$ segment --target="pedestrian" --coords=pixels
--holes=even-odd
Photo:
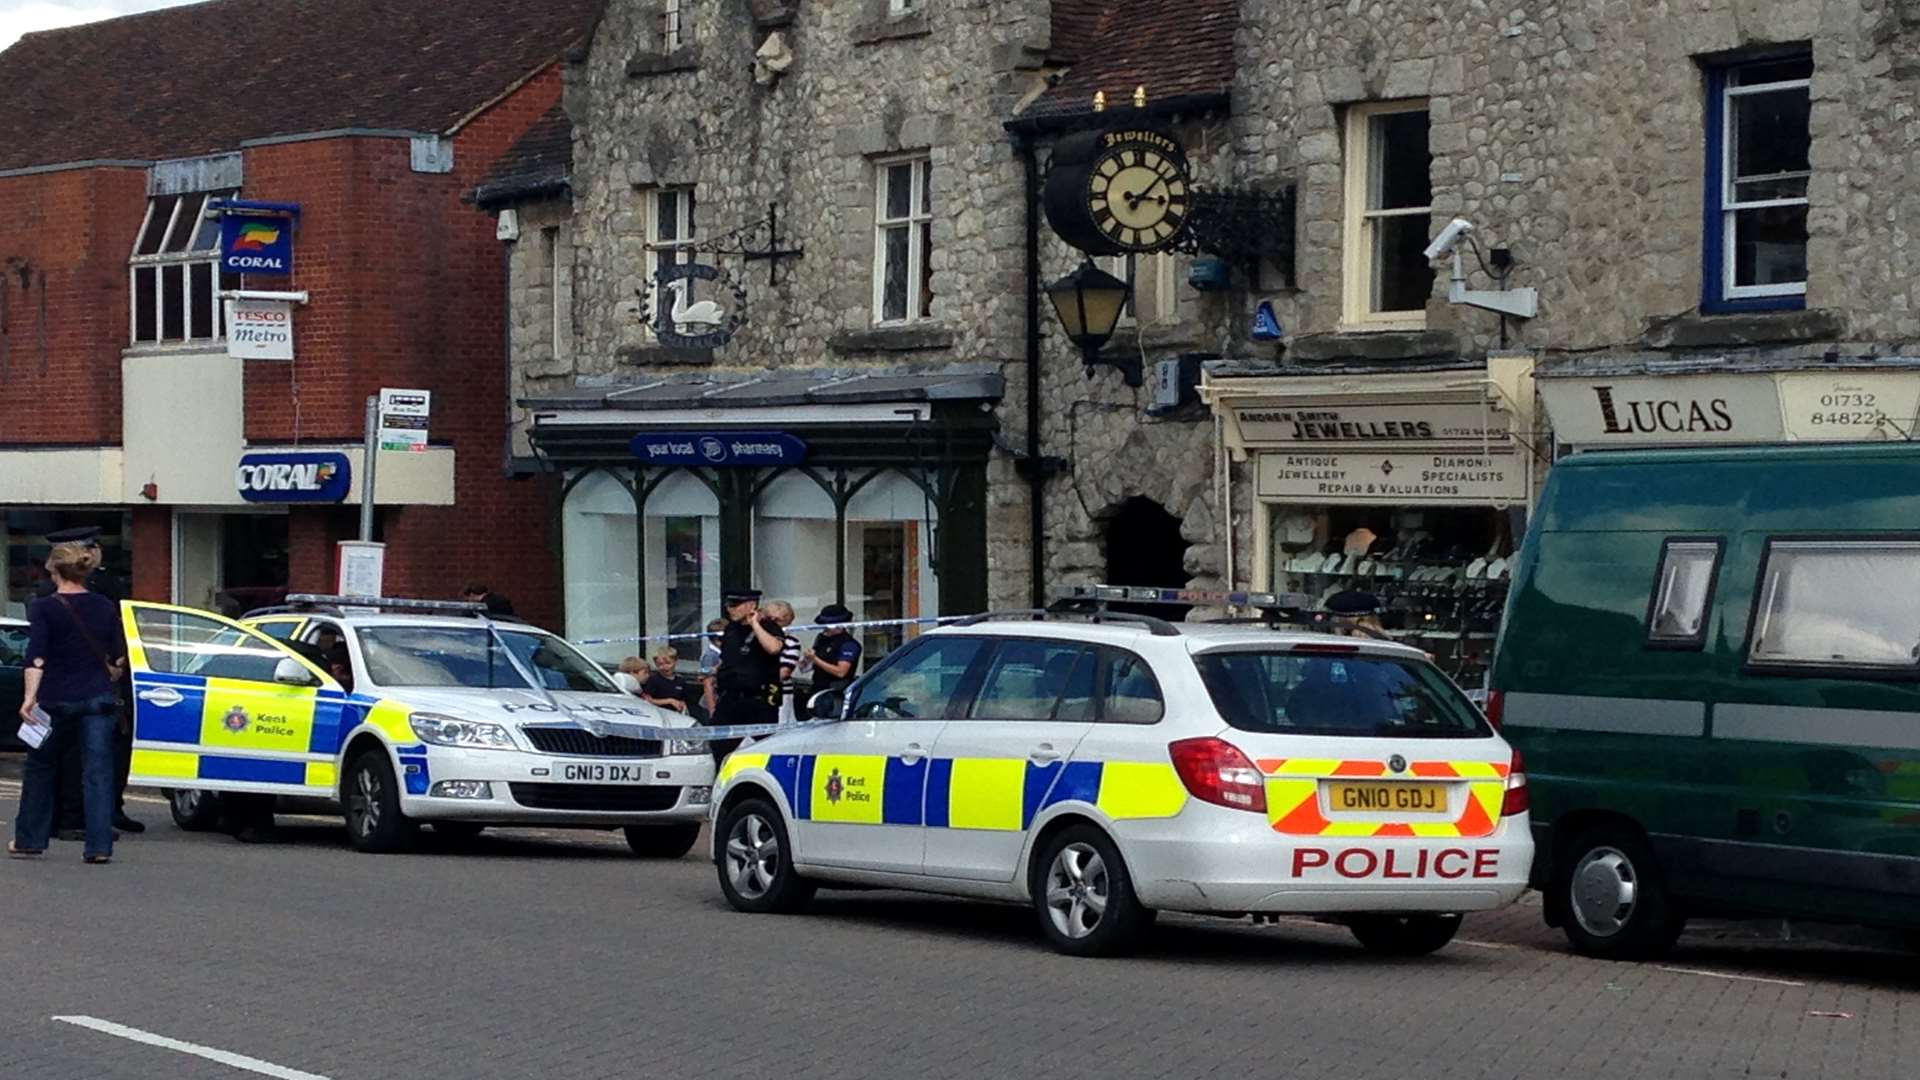
[[[825,691],[844,692],[856,678],[858,665],[863,649],[861,642],[845,628],[852,620],[852,611],[837,603],[824,607],[814,621],[823,628],[806,655],[814,667],[809,695],[802,701],[801,719],[811,718],[810,710],[803,708],[813,696]]]
[[[145,825],[125,814],[124,794],[130,772],[132,744],[131,687],[130,672],[123,671],[116,687],[115,773],[114,777],[115,795],[114,828],[126,834],[144,833]],[[59,793],[54,836],[66,842],[84,841],[83,763],[80,742],[71,743],[58,766],[57,789]],[[103,596],[116,605],[130,598],[125,582],[104,567],[104,554],[97,540],[102,529],[94,525],[50,532],[46,537],[50,544],[77,543],[89,549],[97,565],[86,577],[86,590]],[[39,596],[53,596],[56,581],[50,576],[40,585]]]
[[[728,622],[722,636],[720,664],[714,678],[718,704],[713,716],[713,726],[776,724],[780,697],[780,655],[785,643],[766,615],[759,610],[760,591],[751,589],[735,589],[724,592],[723,602]],[[717,765],[740,744],[740,739],[713,740],[712,751]]]
[[[484,583],[474,582],[467,585],[463,593],[463,598],[466,602],[484,604],[489,615],[513,617],[515,613],[512,605],[506,596],[495,593]]]
[[[714,676],[719,666],[721,657],[720,641],[729,622],[721,617],[710,622],[707,627],[707,636],[702,642],[700,661],[702,689],[702,704],[709,716],[717,710],[717,695]]]
[[[797,693],[796,673],[804,664],[804,651],[798,638],[785,631],[794,621],[797,613],[789,602],[776,600],[768,603],[764,609],[782,640],[779,664],[781,695],[779,711],[779,723],[793,723],[797,718],[795,702]]]
[[[637,656],[629,656],[620,662],[614,674],[615,683],[624,691],[635,696],[641,696],[643,681],[648,673],[646,663]]]
[[[100,566],[98,547],[71,541],[54,545],[45,566],[57,584],[53,595],[34,599],[29,608],[29,637],[21,718],[32,723],[42,711],[51,719],[51,733],[27,757],[14,839],[8,845],[9,857],[24,858],[45,854],[53,824],[57,768],[68,744],[81,745],[85,824],[84,862],[97,865],[111,861],[114,840],[116,687],[125,669],[127,652],[117,603],[86,588],[87,577]]]
[[[677,678],[678,653],[669,646],[662,645],[653,651],[652,669],[644,674],[639,694],[651,704],[686,714],[692,714],[694,704],[691,700],[694,692]]]

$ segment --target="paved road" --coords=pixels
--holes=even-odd
[[[1569,956],[1529,906],[1470,920],[1461,940],[1424,962],[1387,962],[1362,953],[1342,930],[1292,921],[1273,928],[1186,918],[1165,920],[1146,956],[1126,961],[1072,961],[1043,949],[1026,910],[881,892],[825,894],[810,916],[746,917],[723,908],[708,863],[635,861],[611,834],[490,833],[466,847],[431,844],[420,854],[375,858],[347,851],[339,826],[302,818],[286,846],[263,848],[173,830],[159,805],[143,804],[152,832],[123,842],[114,866],[82,867],[77,845],[59,844],[47,861],[0,864],[0,1079],[24,1080],[403,1078],[804,1077],[836,1078],[1133,1077],[1543,1078],[1911,1077],[1920,1055],[1920,978],[1907,955],[1831,943],[1764,941],[1750,928],[1694,934],[1666,966],[1612,965]],[[129,1039],[128,1029],[248,1058],[248,1069]],[[0,778],[0,813],[9,836],[17,788]],[[52,1017],[92,1017],[92,1028]]]

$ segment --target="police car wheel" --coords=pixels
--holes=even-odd
[[[172,819],[178,828],[191,832],[210,831],[216,827],[222,814],[221,800],[216,793],[197,789],[169,789],[165,791]]]
[[[358,754],[349,765],[343,788],[343,798],[350,841],[355,850],[372,853],[386,853],[404,850],[412,839],[415,826],[401,813],[397,780],[384,752],[371,750]]]
[[[679,859],[688,854],[697,843],[700,829],[698,824],[658,826],[630,826],[623,828],[625,838],[633,855],[646,858]]]
[[[1139,903],[1118,850],[1104,832],[1091,825],[1075,825],[1060,832],[1040,851],[1034,862],[1030,888],[1043,935],[1057,951],[1078,956],[1120,956],[1137,948],[1156,914]]]
[[[748,799],[727,809],[720,821],[718,832],[722,840],[718,868],[720,885],[728,903],[738,911],[753,913],[794,913],[805,907],[816,889],[813,883],[799,876],[792,867],[790,837],[778,810],[764,799]]]
[[[1461,924],[1462,916],[1455,914],[1420,914],[1404,916],[1379,915],[1359,916],[1349,919],[1349,927],[1362,946],[1371,952],[1388,956],[1411,957],[1426,956],[1445,946],[1452,940]]]
[[[1665,954],[1675,943],[1685,922],[1666,892],[1663,874],[1649,845],[1635,832],[1620,825],[1602,825],[1580,835],[1561,858],[1556,858],[1555,898],[1565,912],[1563,932],[1578,952],[1605,959],[1646,959]]]

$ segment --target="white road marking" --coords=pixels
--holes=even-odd
[[[53,1016],[52,1021],[77,1026],[119,1038],[206,1059],[217,1063],[279,1080],[329,1080],[323,1076],[288,1068],[253,1058],[162,1036],[108,1021],[86,1016]]]
[[[1665,965],[1657,965],[1658,970],[1675,973],[1717,978],[1728,980],[1745,981],[1791,987],[1805,987],[1806,983],[1798,981],[1757,976],[1678,967]]]

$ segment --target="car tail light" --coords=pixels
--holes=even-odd
[[[1530,800],[1528,782],[1523,758],[1519,750],[1514,750],[1511,769],[1507,779],[1502,811],[1502,817],[1519,815],[1527,812],[1530,807]]]
[[[1502,728],[1504,716],[1504,691],[1498,690],[1488,691],[1484,712],[1491,725],[1497,730]]]
[[[1230,808],[1261,813],[1267,812],[1264,777],[1254,763],[1240,749],[1222,739],[1206,737],[1176,741],[1170,744],[1169,750],[1176,771],[1189,792],[1203,801]]]

